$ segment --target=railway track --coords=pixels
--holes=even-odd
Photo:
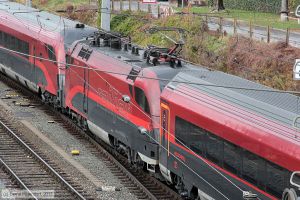
[[[5,189],[20,189],[20,188],[17,183],[15,183],[12,179],[11,181],[10,175],[9,173],[5,171],[4,167],[0,167],[0,188]]]
[[[52,106],[48,105],[44,105],[38,109],[41,109],[47,114],[52,117],[54,121],[61,124],[61,126],[68,130],[68,132],[74,136],[84,144],[89,149],[93,152],[95,156],[104,162],[111,171],[123,184],[127,188],[139,199],[148,199],[155,200],[160,199],[169,200],[179,200],[183,198],[171,188],[152,176],[146,172],[135,168],[128,162],[127,158],[120,154],[112,148],[97,138],[91,133],[83,130],[76,125],[71,119],[57,111]],[[41,103],[37,96],[27,89],[0,73],[1,80],[11,87],[17,90],[22,92],[25,96],[32,96],[32,104]],[[118,189],[116,188],[112,188],[113,190]]]
[[[59,113],[55,112],[50,108],[45,110],[45,112],[53,117],[54,121],[55,121],[65,127],[74,136],[79,140],[81,140],[86,143],[87,147],[90,148],[99,159],[103,160],[110,169],[112,173],[122,181],[124,186],[128,188],[132,193],[136,195],[138,199],[148,199],[155,200],[160,199],[169,200],[178,200],[182,199],[181,196],[174,191],[168,186],[158,180],[149,174],[143,171],[132,166],[128,161],[128,159],[121,154],[117,152],[109,146],[99,139],[95,137],[92,133],[84,131],[75,124],[67,117]]]
[[[87,199],[80,188],[74,188],[65,180],[69,177],[63,177],[57,169],[55,169],[48,164],[47,160],[42,158],[38,153],[22,140],[20,136],[10,123],[4,119],[0,117],[0,168],[23,190],[22,195],[24,194],[26,199],[33,199],[46,198],[42,195],[46,195],[50,198],[59,199]]]

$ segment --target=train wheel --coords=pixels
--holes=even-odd
[[[294,189],[293,188],[289,189],[286,188],[283,193],[282,200],[297,200],[297,195]]]
[[[200,196],[198,194],[198,189],[195,187],[193,187],[190,193],[190,199],[193,200],[201,200]]]
[[[144,161],[142,161],[142,160],[138,153],[136,153],[135,156],[135,166],[139,169],[144,169],[145,165]]]

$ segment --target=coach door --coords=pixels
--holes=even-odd
[[[168,162],[167,164],[169,154],[170,154],[169,150],[170,146],[169,141],[170,133],[169,135],[170,127],[170,110],[168,106],[166,104],[162,103],[161,104],[161,108],[160,125],[160,151],[159,149],[160,155],[160,164],[161,164],[165,167],[167,167]]]

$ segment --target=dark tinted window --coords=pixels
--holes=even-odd
[[[286,184],[285,183],[286,171],[282,168],[278,166],[271,163],[267,162],[266,167],[266,187],[267,191],[275,195],[276,196],[280,196],[282,193],[284,189]]]
[[[3,32],[0,31],[0,45],[3,45]]]
[[[9,39],[8,41],[8,35],[5,33],[4,32],[3,38],[4,42],[4,46],[7,47],[8,47],[8,43]]]
[[[15,50],[16,50],[16,38],[14,36],[10,36],[10,49]]]
[[[28,58],[27,59],[30,57],[29,56],[29,43],[26,42],[15,37],[4,32],[0,32],[0,44],[4,46],[4,47],[14,51],[15,51],[22,53],[18,55]]]
[[[198,154],[217,164],[221,167],[241,177],[261,189],[270,193],[279,198],[281,198],[282,192],[284,188],[288,187],[288,181],[285,177],[289,177],[290,172],[250,152],[218,136],[181,118],[176,117],[175,132],[177,143],[182,145],[181,142]]]
[[[243,160],[242,177],[245,179],[254,184],[257,184],[258,182],[258,172],[260,165],[261,159],[257,156],[247,151],[244,151],[243,156]]]
[[[46,49],[46,50],[48,53],[49,60],[54,61],[56,61],[56,56],[54,48],[50,45],[45,44],[47,45],[45,45]],[[54,64],[56,64],[55,62]]]
[[[132,97],[133,95],[133,86],[131,85],[129,85],[129,90]]]
[[[239,174],[240,170],[241,172],[242,162],[242,158],[240,150],[241,149],[237,146],[228,142],[224,142],[224,163],[223,161],[224,168],[230,171],[235,174]]]
[[[223,156],[223,141],[218,137],[214,135],[210,134],[208,134],[207,141],[207,150],[206,157],[210,160],[218,164],[222,162]]]
[[[135,87],[135,99],[137,103],[146,113],[150,114],[150,110],[149,106],[148,101],[143,90],[137,87]]]

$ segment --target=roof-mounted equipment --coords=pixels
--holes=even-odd
[[[85,28],[85,24],[79,23],[78,22],[75,26],[75,28]]]
[[[173,27],[153,27],[147,30],[147,32],[151,34],[155,33],[159,33],[170,41],[174,43],[174,46],[171,48],[164,48],[151,45],[148,45],[148,46],[144,53],[144,57],[147,61],[147,63],[149,63],[155,66],[163,62],[168,62],[172,68],[182,67],[181,62],[179,56],[182,50],[184,43],[185,33],[187,32],[185,29]],[[163,33],[162,32],[165,31],[174,31],[178,33],[180,37],[179,41],[176,41],[170,37]]]
[[[135,66],[133,66],[127,78],[128,79],[132,80],[134,82],[136,79],[138,75],[141,70],[141,67]]]
[[[89,50],[89,49],[87,46],[86,48],[84,47],[83,46],[78,54],[78,57],[82,57],[81,58],[86,60],[87,61],[89,59],[91,54],[92,54],[93,50]]]
[[[98,30],[100,31],[95,32],[93,38],[92,44],[95,46],[102,46],[109,47],[117,49],[121,49],[122,45],[122,35],[118,34],[120,33],[109,32],[102,30]]]

